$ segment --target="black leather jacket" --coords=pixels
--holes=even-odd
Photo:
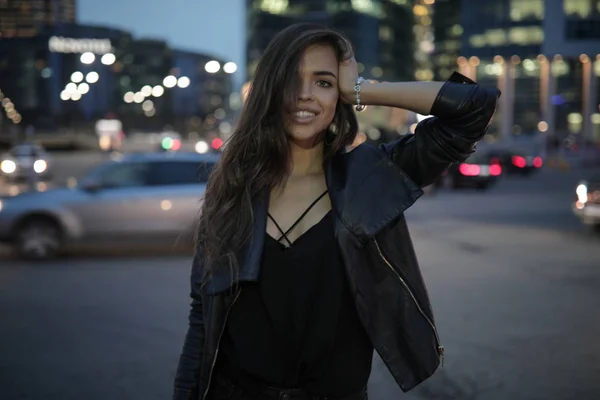
[[[430,303],[403,213],[423,194],[421,188],[433,182],[451,163],[464,160],[475,150],[476,142],[482,138],[495,111],[499,90],[482,87],[456,72],[442,87],[432,107],[431,114],[435,116],[419,123],[414,135],[408,135],[393,143],[377,148],[363,144],[350,152],[337,155],[326,166],[326,181],[335,216],[335,235],[342,252],[350,286],[360,318],[376,350],[403,391],[408,391],[433,374],[440,364],[444,350],[437,332]],[[188,329],[175,380],[174,400],[202,400],[208,391],[228,313],[241,291],[228,274],[216,275],[202,285],[201,249],[197,249],[191,272],[191,307]],[[261,254],[266,226],[268,197],[267,192],[254,202],[255,225],[253,229],[253,240],[244,253],[238,277],[239,281],[256,281],[259,275]]]

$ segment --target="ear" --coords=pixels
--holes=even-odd
[[[366,142],[367,138],[365,134],[361,132],[358,132],[352,144],[348,146],[346,146],[346,153],[348,153],[355,149],[357,147]]]

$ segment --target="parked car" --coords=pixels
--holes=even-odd
[[[448,169],[444,175],[443,180],[448,183],[451,188],[456,189],[469,187],[484,190],[488,188],[497,181],[502,174],[503,170],[499,162],[492,160],[486,152],[476,152],[463,162],[453,164]]]
[[[0,165],[0,173],[5,181],[15,181],[32,179],[39,180],[45,180],[50,178],[51,170],[51,164],[50,157],[46,151],[41,146],[30,143],[23,143],[15,146],[1,156]]]
[[[533,152],[523,150],[509,149],[500,150],[490,151],[488,154],[493,162],[501,165],[505,173],[510,174],[514,174],[529,175],[539,170],[543,165],[543,160],[541,156]]]
[[[44,259],[56,256],[68,245],[81,243],[92,244],[122,240],[128,243],[148,243],[151,239],[172,240],[193,232],[194,223],[210,172],[217,161],[217,156],[211,154],[183,153],[166,153],[133,154],[101,164],[86,175],[75,186],[51,189],[45,192],[30,192],[0,201],[0,241],[11,244],[20,256],[31,259]]]
[[[600,231],[600,175],[595,175],[589,179],[581,181],[576,188],[575,192],[576,196],[572,206],[574,212],[580,219],[586,225],[597,231]]]

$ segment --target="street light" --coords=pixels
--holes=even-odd
[[[187,77],[187,76],[183,76],[178,79],[177,86],[181,88],[187,88],[190,84],[190,78]]]
[[[91,72],[89,72],[86,76],[86,81],[89,83],[96,83],[99,79],[99,75],[97,72],[93,71]]]
[[[154,107],[154,103],[151,101],[153,100],[145,100],[142,105],[142,109],[147,112],[150,112]]]
[[[77,88],[77,92],[83,95],[84,94],[88,93],[90,89],[90,87],[87,83],[83,82],[84,83],[80,83]]]
[[[208,61],[205,65],[205,68],[206,72],[211,73],[215,73],[219,71],[220,70],[220,66],[219,62],[215,60],[210,60],[212,61]]]
[[[95,57],[94,53],[90,52],[86,52],[81,55],[80,60],[83,64],[91,64],[95,61]]]
[[[127,103],[132,103],[134,100],[134,96],[135,94],[133,92],[129,91],[130,92],[125,93],[124,97],[124,101]]]
[[[77,92],[77,84],[71,82],[66,85],[65,89],[69,94],[73,94],[73,93]]]
[[[231,74],[235,73],[237,70],[237,66],[235,62],[227,62],[223,67],[224,72]]]
[[[145,100],[145,96],[140,92],[138,92],[134,94],[133,101],[138,104],[143,102]]]
[[[102,64],[107,65],[113,65],[116,60],[116,56],[112,53],[107,53],[103,55],[101,59]]]
[[[146,86],[142,87],[141,92],[145,97],[148,97],[152,95],[152,90],[154,89],[150,86],[148,85],[144,85]]]
[[[164,94],[164,90],[163,86],[159,85],[157,85],[152,88],[152,96],[156,97],[160,97]]]
[[[77,83],[81,82],[84,78],[83,72],[77,71],[71,75],[71,81]]]
[[[168,76],[163,79],[163,85],[167,88],[172,88],[176,85],[178,80],[177,79],[175,76],[171,75]]]

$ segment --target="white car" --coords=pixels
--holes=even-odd
[[[600,232],[600,176],[595,176],[580,182],[576,189],[576,198],[573,204],[573,210],[583,223],[591,228]]]
[[[5,180],[9,181],[26,180],[32,178],[36,180],[45,180],[50,178],[51,170],[51,161],[49,155],[41,146],[33,144],[27,143],[14,146],[10,151],[2,155],[0,161],[0,174]]]

